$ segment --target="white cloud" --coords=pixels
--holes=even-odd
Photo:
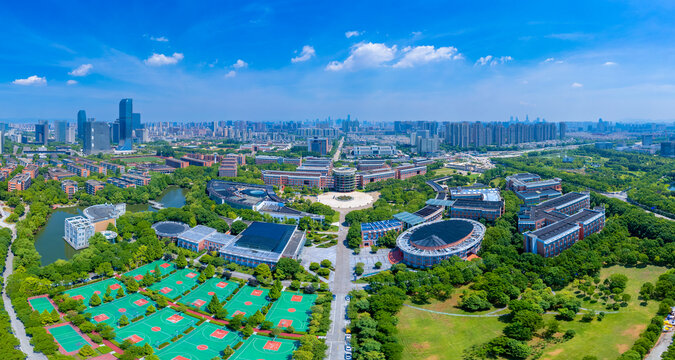
[[[608,61],[604,63],[603,66],[612,66],[619,65],[616,62]]]
[[[546,59],[545,58],[544,63],[547,63],[555,61],[555,58],[551,57]]]
[[[85,76],[89,74],[93,68],[93,64],[83,64],[81,65],[70,72],[68,74],[72,76],[76,76],[80,77]]]
[[[481,57],[476,61],[475,65],[482,66],[488,65],[493,66],[500,64],[503,64],[509,62],[513,60],[514,59],[510,56],[493,57],[492,55],[486,55],[488,56]]]
[[[169,41],[168,38],[167,38],[163,36],[157,37],[151,36],[150,39],[154,41],[161,42],[167,42]]]
[[[78,84],[78,81],[72,79],[68,79],[70,80],[67,80],[66,84],[69,85],[74,85]]]
[[[231,78],[236,76],[236,71],[232,70],[228,72],[225,76],[225,78]]]
[[[291,61],[293,63],[303,62],[308,60],[316,55],[315,50],[312,46],[306,45],[304,46],[303,46],[302,50],[299,56],[292,58]]]
[[[396,45],[389,47],[381,43],[360,43],[353,46],[352,47],[350,55],[344,62],[333,61],[328,64],[325,69],[330,71],[351,70],[359,68],[376,67],[384,64],[394,59],[397,49]]]
[[[46,85],[47,81],[45,77],[40,77],[36,75],[32,75],[27,78],[23,79],[17,79],[12,82],[13,84],[26,86],[35,85]]]
[[[432,46],[418,46],[414,47],[407,47],[403,49],[404,56],[392,67],[397,68],[408,68],[416,65],[443,60],[457,60],[462,58],[462,54],[458,53],[457,48],[451,46],[445,47],[440,47],[436,49]]]
[[[248,63],[240,59],[238,59],[232,66],[233,68],[238,69],[244,68],[248,67]]]
[[[583,87],[583,84],[576,82],[575,82],[571,84],[571,87],[575,88],[579,88]]]
[[[348,38],[357,37],[363,34],[365,32],[359,31],[349,31],[345,32],[345,37]]]
[[[144,61],[147,65],[154,66],[172,65],[176,64],[184,58],[183,53],[173,53],[173,55],[169,56],[162,54],[153,53],[149,58]]]

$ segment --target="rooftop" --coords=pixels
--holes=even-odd
[[[197,243],[201,241],[216,232],[216,229],[206,226],[202,225],[198,225],[186,231],[179,235],[180,238],[190,242]]]
[[[252,249],[280,253],[283,251],[297,226],[293,225],[286,225],[270,223],[254,222],[239,235],[239,239],[235,242],[234,246]]]

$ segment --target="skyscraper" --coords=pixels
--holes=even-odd
[[[38,124],[36,124],[35,129],[35,141],[40,144],[47,145],[48,141],[48,137],[49,131],[48,122],[46,121],[42,121]]]
[[[81,140],[81,142],[84,138],[85,130],[85,124],[87,120],[85,110],[79,110],[77,116],[77,139]]]
[[[119,148],[123,150],[131,150],[132,148],[133,115],[133,110],[132,99],[128,98],[126,99],[122,99],[119,104],[119,120],[118,118],[120,124],[119,129]],[[140,115],[139,118],[140,121]]]
[[[96,121],[92,118],[85,123],[85,132],[83,150],[85,154],[96,154],[101,152],[110,151],[110,131],[108,123]]]
[[[114,144],[119,144],[120,134],[120,125],[119,121],[116,121],[112,123],[110,127],[111,131],[111,142]]]
[[[134,131],[142,128],[141,123],[141,114],[139,113],[132,113],[132,130]]]
[[[67,137],[68,123],[65,121],[57,121],[53,124],[55,125],[55,140],[56,142],[65,143],[67,142]]]

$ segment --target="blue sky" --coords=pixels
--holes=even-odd
[[[364,1],[352,2],[286,1],[266,2],[200,1],[127,2],[39,1],[28,4],[18,1],[4,3],[0,16],[0,120],[73,119],[80,108],[99,120],[114,121],[119,99],[130,96],[144,121],[299,120],[350,115],[366,120],[504,121],[511,116],[543,117],[551,121],[635,120],[672,121],[675,90],[675,26],[671,25],[675,14],[675,3],[662,1],[507,1],[483,2],[460,1]]]

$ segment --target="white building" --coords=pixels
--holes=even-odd
[[[355,146],[353,150],[353,155],[356,157],[371,157],[369,156],[378,157],[387,157],[394,156],[396,152],[396,148],[393,146],[387,146],[372,145],[368,146]]]
[[[90,220],[82,216],[78,216],[65,219],[64,225],[65,229],[64,234],[64,238],[73,248],[77,250],[85,248],[89,246],[89,239],[95,234],[94,226]]]

